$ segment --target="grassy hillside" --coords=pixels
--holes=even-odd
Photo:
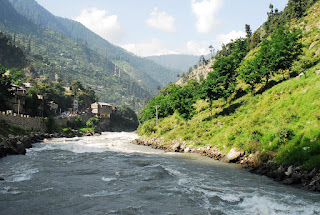
[[[292,22],[290,27],[298,27],[303,30],[301,42],[304,46],[302,55],[293,63],[290,78],[287,71],[283,74],[274,75],[268,84],[261,83],[257,86],[255,95],[250,93],[243,93],[250,87],[237,78],[236,92],[228,100],[227,104],[224,99],[214,100],[212,104],[214,108],[212,112],[208,101],[200,99],[193,105],[194,109],[190,120],[183,119],[178,109],[174,114],[159,120],[158,127],[154,118],[139,126],[139,134],[149,137],[158,137],[170,144],[173,140],[184,141],[188,144],[197,146],[214,145],[227,153],[233,146],[242,149],[248,154],[257,154],[262,161],[271,160],[278,163],[301,166],[306,169],[310,169],[320,166],[320,76],[319,39],[320,31],[319,27],[320,1],[310,8],[305,16]],[[244,61],[254,57],[260,48],[258,47],[247,54]],[[303,71],[305,75],[292,77],[293,74],[299,74]]]

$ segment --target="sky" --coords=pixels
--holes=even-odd
[[[62,17],[72,19],[81,23],[91,30],[110,42],[142,57],[155,55],[172,54],[205,55],[210,53],[209,46],[211,45],[217,50],[221,48],[221,45],[230,42],[230,40],[245,36],[245,24],[249,24],[253,32],[262,25],[267,19],[267,13],[271,4],[282,12],[289,0],[53,0],[35,0],[41,5],[53,14]]]

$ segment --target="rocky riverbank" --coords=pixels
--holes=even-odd
[[[8,155],[22,155],[26,154],[26,149],[28,148],[32,148],[32,144],[43,141],[44,139],[53,138],[59,138],[63,137],[70,138],[78,136],[87,136],[100,135],[100,133],[82,133],[78,131],[74,131],[70,132],[61,132],[52,134],[44,133],[40,133],[32,132],[23,136],[16,136],[10,135],[6,138],[2,137],[2,142],[0,142],[0,158],[4,157]]]
[[[175,141],[171,144],[167,144],[163,141],[156,138],[146,139],[140,138],[131,142],[134,144],[148,146],[153,148],[158,149],[164,150],[168,152],[191,153],[197,153],[223,162],[230,163],[236,163],[247,169],[251,172],[257,174],[264,175],[277,181],[281,183],[312,191],[316,191],[320,192],[320,172],[318,169],[314,169],[311,171],[307,171],[303,170],[299,167],[280,165],[280,166],[270,162],[263,162],[258,158],[260,154],[245,154],[245,152],[236,148],[232,148],[229,153],[226,154],[217,148],[210,145],[202,147],[196,147],[188,145],[184,142]]]

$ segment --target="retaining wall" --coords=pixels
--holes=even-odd
[[[8,124],[21,127],[27,130],[38,131],[45,132],[47,128],[46,124],[44,119],[40,117],[30,117],[27,115],[18,115],[14,114],[12,115],[8,115],[2,112],[0,115],[0,120],[5,120]]]
[[[5,112],[1,112],[0,115],[0,120],[5,120],[8,124],[21,127],[27,130],[46,132],[47,130],[46,120],[44,118],[40,117],[31,117],[28,115],[6,114]],[[62,127],[66,127],[68,121],[74,121],[76,118],[76,116],[72,117],[64,118],[54,118],[55,122],[55,124]],[[101,119],[99,125],[100,123],[100,127],[104,130],[109,130],[110,123],[110,119]],[[95,116],[92,114],[82,114],[84,115],[80,115],[83,123],[86,123],[90,118]]]

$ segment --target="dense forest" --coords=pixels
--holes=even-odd
[[[191,145],[213,145],[226,152],[233,147],[237,147],[243,150],[248,154],[260,153],[260,159],[265,161],[271,159],[275,162],[298,165],[308,169],[320,166],[319,143],[320,134],[316,128],[319,122],[319,86],[320,80],[317,72],[320,68],[320,62],[318,38],[320,31],[317,25],[320,13],[320,2],[314,1],[290,0],[284,11],[280,12],[271,5],[267,21],[253,34],[249,25],[245,25],[246,38],[240,38],[222,46],[218,52],[207,78],[199,82],[192,80],[182,86],[172,84],[160,91],[140,113],[139,118],[141,124],[138,130],[139,134],[151,137],[159,137],[170,144],[173,140],[179,140]],[[156,124],[156,113],[155,106],[159,106],[158,110],[159,124]]]

